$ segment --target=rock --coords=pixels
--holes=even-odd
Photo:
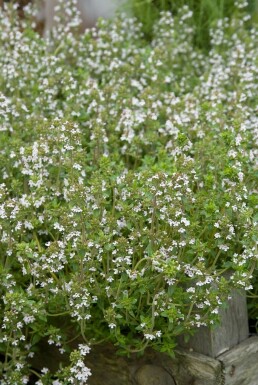
[[[92,375],[88,381],[89,385],[133,385],[132,377],[130,373],[128,364],[126,359],[120,356],[116,355],[114,347],[109,344],[104,345],[100,345],[94,346],[89,354],[86,359],[87,366],[91,369]]]
[[[135,375],[135,379],[137,383],[137,385],[175,385],[175,383],[173,379],[169,373],[166,370],[159,366],[146,364],[142,366],[136,371]]]

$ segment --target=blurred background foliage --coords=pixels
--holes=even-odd
[[[134,15],[143,25],[143,31],[147,41],[151,41],[153,34],[153,25],[157,20],[161,11],[169,11],[176,15],[179,9],[186,5],[193,11],[193,25],[195,29],[195,39],[194,43],[202,49],[207,50],[210,48],[210,29],[216,22],[216,21],[225,17],[231,18],[235,13],[239,11],[236,6],[236,0],[124,0],[120,0],[121,2],[117,10],[128,11]],[[248,2],[247,10],[251,16],[250,25],[253,23],[258,23],[258,0],[241,0],[243,3]],[[18,3],[21,17],[23,13],[22,10],[24,6],[31,2],[31,0],[8,0],[12,2]],[[6,1],[0,0],[0,6]],[[39,29],[40,30],[44,29],[41,25]]]
[[[195,31],[195,44],[201,48],[209,49],[210,45],[210,36],[209,32],[211,27],[215,24],[217,20],[226,17],[231,18],[234,13],[238,11],[235,6],[235,0],[129,0],[129,4],[131,5],[133,14],[142,22],[145,36],[150,41],[152,37],[152,26],[159,16],[160,11],[170,11],[175,15],[181,7],[187,5],[193,12],[193,16]],[[248,0],[248,11],[251,15],[251,22],[258,22],[258,0]]]

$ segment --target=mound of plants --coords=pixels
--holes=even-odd
[[[251,290],[257,267],[257,241],[255,209],[257,205],[256,184],[257,129],[258,29],[246,27],[250,17],[240,0],[235,5],[237,18],[219,20],[211,33],[211,50],[205,55],[194,43],[194,25],[190,9],[184,6],[175,15],[163,11],[153,28],[153,40],[148,44],[143,36],[142,27],[136,19],[119,16],[113,21],[100,21],[98,27],[78,34],[79,19],[72,3],[49,38],[45,40],[33,31],[35,9],[29,5],[24,8],[25,20],[19,20],[14,6],[10,5],[0,12],[0,269],[0,349],[3,359],[0,365],[1,385],[28,385],[32,371],[31,362],[42,340],[58,348],[61,354],[70,354],[70,364],[53,373],[45,367],[38,374],[37,385],[86,384],[91,373],[87,366],[87,355],[94,344],[108,341],[116,346],[119,353],[144,352],[146,346],[173,355],[176,337],[204,325],[211,327],[219,321],[218,313],[234,288]]]
[[[246,0],[239,2],[236,5],[234,0],[129,0],[131,10],[136,17],[142,22],[144,34],[147,39],[151,39],[153,32],[153,24],[159,17],[160,11],[169,11],[177,15],[178,10],[184,6],[188,6],[193,15],[192,16],[192,23],[195,28],[193,43],[202,49],[207,50],[210,48],[210,28],[214,27],[214,26],[219,19],[237,17],[239,16],[239,8],[245,8],[251,17],[251,20],[257,22],[258,14],[258,5],[256,0]]]

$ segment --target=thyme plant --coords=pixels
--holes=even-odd
[[[46,340],[65,354],[71,350],[70,339],[74,340],[79,347],[70,353],[70,364],[54,373],[43,367],[36,385],[86,384],[91,373],[87,366],[87,354],[95,343],[110,341],[123,353],[141,352],[148,346],[173,355],[175,338],[203,325],[211,326],[217,324],[219,308],[227,299],[233,288],[252,289],[250,281],[257,268],[257,236],[255,232],[257,197],[255,189],[255,166],[257,151],[257,119],[258,29],[245,27],[249,17],[239,1],[236,5],[238,18],[219,20],[211,34],[212,49],[206,55],[193,44],[194,32],[191,12],[185,6],[174,16],[167,12],[162,13],[153,30],[153,39],[149,45],[143,38],[142,27],[136,19],[119,16],[113,22],[100,20],[98,26],[80,35],[76,32],[79,21],[72,3],[73,20],[69,22],[67,13],[46,41],[33,30],[34,9],[29,5],[23,10],[27,17],[19,22],[14,5],[9,4],[0,14],[0,282],[1,303],[0,351],[4,359],[0,365],[1,385],[19,385],[28,383],[32,371],[31,362],[41,340]]]
[[[240,3],[239,1],[236,8],[235,0],[128,0],[127,4],[130,6],[133,13],[143,24],[143,30],[147,39],[151,39],[153,32],[153,25],[157,20],[161,11],[169,11],[175,14],[184,6],[188,6],[193,13],[192,22],[195,28],[194,39],[194,44],[195,44],[202,49],[207,50],[210,48],[210,28],[219,20],[227,17],[231,19],[233,14],[235,17],[239,6],[247,9],[252,19],[257,21],[258,12],[256,0],[245,0]]]

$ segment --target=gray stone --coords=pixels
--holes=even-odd
[[[146,364],[142,366],[136,371],[135,378],[137,385],[175,385],[175,383],[173,379],[169,373],[163,368],[160,366]]]

